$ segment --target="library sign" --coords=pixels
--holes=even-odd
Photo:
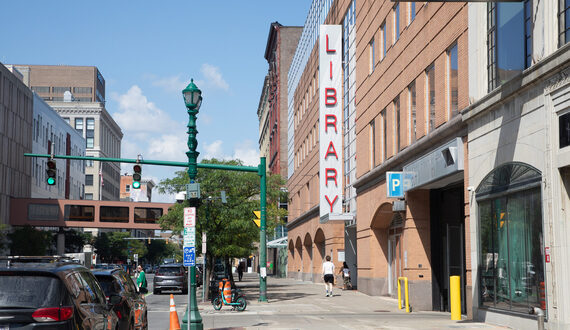
[[[342,129],[342,32],[341,25],[320,25],[319,48],[319,156],[320,170],[319,174],[320,200],[320,218],[329,218],[330,214],[342,214],[342,174],[342,140],[343,136]]]

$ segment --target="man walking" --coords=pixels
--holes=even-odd
[[[332,297],[333,295],[334,273],[334,268],[335,268],[334,264],[330,261],[331,257],[330,256],[326,256],[326,260],[323,264],[322,267],[322,272],[325,284],[326,294],[327,297]]]

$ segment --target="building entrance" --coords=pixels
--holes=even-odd
[[[397,284],[398,278],[402,276],[403,264],[403,255],[402,236],[403,220],[399,213],[395,213],[392,220],[389,231],[388,248],[388,265],[389,269],[388,274],[389,277],[388,282],[388,289],[390,296],[397,296]]]
[[[433,310],[440,311],[450,311],[449,297],[449,276],[460,276],[461,304],[462,313],[466,314],[465,293],[465,275],[464,218],[464,198],[462,185],[450,188],[437,189],[430,192],[431,240],[432,281],[432,300]]]

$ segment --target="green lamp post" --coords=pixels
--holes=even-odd
[[[196,117],[201,105],[202,100],[201,91],[192,80],[182,92],[189,117],[188,128],[188,144],[189,151],[186,152],[188,159],[188,168],[187,172],[190,179],[190,183],[194,183],[197,175],[197,159],[199,154],[196,150],[198,143],[196,137],[198,132],[196,128]],[[188,300],[188,308],[182,320],[182,329],[195,329],[202,330],[203,326],[202,319],[198,310],[196,295],[196,267],[191,265],[189,277],[190,289]],[[198,200],[195,199],[190,202],[191,206],[198,207]],[[190,314],[190,320],[187,319]]]

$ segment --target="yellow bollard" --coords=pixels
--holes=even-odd
[[[451,316],[451,320],[461,320],[461,301],[460,280],[460,276],[450,276],[450,300]]]
[[[400,282],[402,280],[404,281],[405,297],[405,308],[407,313],[411,312],[410,311],[409,302],[408,283],[408,278],[406,277],[399,277],[397,282],[398,284],[398,309],[402,309],[401,285]]]

